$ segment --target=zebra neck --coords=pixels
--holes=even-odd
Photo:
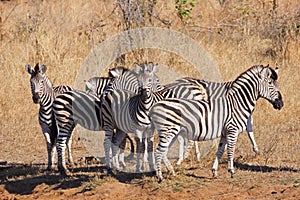
[[[253,82],[250,83],[250,81],[246,82],[240,81],[236,81],[228,91],[228,96],[232,105],[236,111],[242,114],[241,116],[243,116],[248,119],[253,111],[255,106],[258,99],[259,98],[256,84]]]
[[[153,104],[154,102],[153,94],[151,90],[150,89],[146,89],[142,91],[139,96],[140,105],[142,105],[143,109],[149,110]]]
[[[54,95],[53,91],[45,93],[41,96],[40,107],[40,112],[42,111],[49,112],[47,111],[52,110],[52,104],[54,100]]]

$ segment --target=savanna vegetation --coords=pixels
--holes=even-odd
[[[300,3],[296,0],[204,0],[200,1],[194,0],[97,0],[81,1],[5,0],[0,2],[0,78],[1,82],[0,101],[0,199],[42,198],[77,199],[88,197],[94,199],[114,199],[118,198],[155,199],[184,198],[199,199],[248,199],[297,199],[300,194],[300,152],[299,148],[300,116],[300,96],[298,91],[300,82]],[[256,156],[252,151],[250,141],[243,132],[239,137],[235,155],[236,159],[237,177],[232,180],[227,172],[226,155],[222,156],[224,160],[220,167],[219,178],[212,180],[210,170],[214,156],[214,151],[203,157],[199,164],[192,157],[177,169],[177,176],[157,185],[155,178],[144,174],[131,174],[121,173],[111,177],[106,177],[102,165],[79,161],[90,155],[76,131],[73,146],[74,157],[77,162],[73,177],[62,179],[56,173],[48,174],[43,171],[46,161],[46,145],[37,120],[38,106],[32,103],[28,72],[25,71],[25,64],[44,64],[48,66],[47,75],[55,85],[65,84],[73,86],[82,63],[93,49],[112,36],[124,31],[128,31],[145,27],[159,27],[177,31],[193,39],[208,53],[220,72],[224,81],[230,81],[251,66],[261,64],[279,67],[279,82],[285,105],[281,111],[275,111],[267,101],[259,100],[254,113],[254,132],[260,153]],[[140,49],[119,56],[106,70],[115,66],[124,66],[130,68],[134,62],[152,61],[168,67],[180,75],[201,78],[205,76],[183,58],[173,53],[155,49]],[[163,79],[169,75],[162,70],[157,73]]]

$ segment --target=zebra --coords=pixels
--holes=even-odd
[[[190,98],[201,99],[205,98],[206,94],[204,87],[200,87],[193,84],[181,83],[178,82],[170,84],[165,87],[160,85],[155,77],[155,74],[157,66],[152,63],[149,63],[141,68],[142,72],[139,77],[140,91],[138,95],[124,91],[116,90],[109,94],[105,100],[104,104],[112,115],[109,119],[114,120],[114,122],[109,122],[110,127],[107,135],[112,134],[112,130],[116,127],[124,132],[122,133],[134,132],[139,139],[137,146],[138,151],[142,148],[139,141],[141,141],[144,147],[144,142],[143,139],[147,138],[148,146],[148,157],[150,170],[154,171],[154,167],[152,155],[153,143],[153,138],[147,135],[153,135],[153,130],[149,129],[151,124],[148,115],[149,110],[153,104],[165,98],[175,97],[184,98]],[[118,163],[116,153],[116,149],[118,146],[118,141],[122,141],[124,134],[117,133],[117,139],[113,149],[113,159],[115,163]],[[140,166],[139,161],[140,154],[138,153],[137,156],[137,160],[136,171],[139,171]],[[153,89],[155,84],[161,86],[155,86],[162,89],[157,92]]]
[[[85,128],[89,130],[98,131],[105,130],[104,121],[108,118],[110,114],[102,104],[103,99],[107,96],[106,92],[109,94],[107,91],[114,91],[115,89],[119,89],[133,92],[137,92],[138,88],[137,74],[133,71],[121,67],[119,68],[115,68],[109,71],[114,77],[108,84],[106,89],[99,89],[104,93],[101,98],[95,95],[93,91],[89,93],[77,90],[70,91],[60,95],[55,98],[53,105],[54,114],[57,124],[59,134],[57,140],[58,164],[58,168],[61,175],[65,176],[69,174],[68,170],[65,163],[65,155],[66,142],[71,136],[74,128],[78,124]],[[111,169],[109,154],[106,154],[105,162],[109,173]],[[104,143],[105,149],[110,150],[110,145],[105,139]],[[106,118],[102,117],[106,115]]]
[[[54,98],[58,95],[63,93],[67,91],[71,91],[72,89],[71,87],[63,85],[53,87],[51,82],[45,73],[47,69],[46,65],[39,66],[39,64],[35,65],[34,70],[28,63],[25,67],[25,70],[31,75],[30,80],[31,89],[32,97],[33,102],[40,105],[39,112],[38,117],[39,115],[39,123],[46,141],[48,160],[47,170],[51,171],[55,153],[54,155],[55,149],[55,144],[58,132],[57,133],[57,129],[53,114],[52,105]],[[68,149],[68,156],[70,165],[74,164],[71,151],[72,138],[70,138],[67,143]]]
[[[115,77],[122,75],[124,68],[114,68],[109,71],[109,77],[95,77],[88,79],[90,80],[85,81],[86,85],[86,93],[94,95],[98,97],[98,98],[102,98],[105,94],[106,95],[114,89],[113,87],[117,88],[117,86],[116,85],[112,85],[111,83]],[[124,151],[126,144],[126,139],[128,139],[130,143],[131,150],[131,154],[128,157],[130,158],[134,156],[134,151],[135,147],[134,146],[133,141],[127,134],[126,137],[121,143],[120,146],[120,156],[119,160],[123,167],[127,167],[126,166],[124,159]],[[128,90],[135,91],[135,88],[138,88],[138,86],[133,84],[132,85],[133,88]],[[128,88],[130,86],[126,86],[125,89],[126,87]]]
[[[283,106],[283,101],[282,96],[279,90],[279,85],[277,81],[278,75],[278,70],[274,70],[268,66],[257,65],[252,67],[237,77],[232,83],[225,95],[216,99],[212,99],[199,101],[182,99],[166,99],[157,103],[150,109],[149,115],[153,127],[157,130],[159,137],[159,142],[155,152],[156,172],[159,183],[163,180],[161,168],[161,160],[163,159],[169,171],[175,175],[173,167],[168,162],[166,154],[171,141],[180,133],[185,135],[189,140],[202,141],[209,140],[221,137],[221,141],[218,150],[215,162],[212,169],[213,176],[217,175],[218,162],[227,143],[228,159],[228,170],[234,177],[234,171],[233,162],[235,145],[237,140],[238,134],[242,131],[246,129],[246,124],[249,117],[253,111],[257,100],[262,97],[270,102],[274,108],[280,110]]]
[[[177,81],[188,83],[193,83],[197,85],[202,85],[206,83],[207,83],[207,89],[206,87],[208,97],[211,99],[216,99],[220,97],[224,96],[227,91],[231,86],[232,82],[220,82],[222,83],[216,82],[210,82],[193,78],[192,78],[186,77],[188,78],[183,78]],[[195,141],[188,141],[186,147],[184,152],[184,146],[185,141],[182,135],[178,135],[179,149],[179,158],[176,164],[180,165],[183,160],[188,157],[188,153],[194,144],[196,144],[195,145],[196,154],[198,162],[200,159],[200,153],[198,145],[199,144]],[[251,114],[247,121],[246,131],[251,142],[253,151],[257,154],[258,152],[258,147],[256,142],[254,136],[252,125],[252,114]]]
[[[105,96],[103,104],[104,119],[105,139],[104,143],[106,158],[108,158],[112,139],[114,144],[112,148],[113,152],[113,166],[117,169],[119,169],[119,162],[117,156],[117,151],[121,141],[123,141],[127,133],[135,133],[138,128],[140,124],[136,124],[136,121],[131,120],[134,115],[128,110],[131,110],[133,114],[138,108],[135,100],[131,99],[133,96],[136,99],[141,92],[135,92],[127,90],[119,89],[115,89],[106,96]],[[149,86],[149,90],[157,91],[162,89],[161,85],[158,78],[155,74],[156,66],[151,61],[150,63],[138,64],[134,63],[133,67],[138,71],[138,77],[147,77],[152,82]],[[122,118],[128,122],[125,124],[129,126],[125,127],[118,124]],[[113,140],[114,129],[117,129],[116,136],[117,134],[118,138]],[[142,84],[138,81],[138,87],[135,89],[141,90],[140,85]]]

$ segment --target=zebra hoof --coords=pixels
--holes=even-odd
[[[258,154],[258,147],[253,147],[253,151],[257,154]]]
[[[60,170],[60,176],[65,177],[69,177],[71,175],[69,171],[67,170]]]
[[[154,176],[156,175],[156,171],[154,169],[152,172],[151,170],[151,175]]]
[[[160,177],[158,177],[158,183],[162,183],[164,180],[164,178]]]
[[[47,172],[51,172],[52,171],[52,167],[49,167],[49,165],[46,169]]]
[[[70,162],[68,163],[69,167],[74,168],[75,166],[74,162]]]
[[[229,170],[227,171],[231,173],[231,178],[234,178],[235,177],[235,173],[234,170]]]
[[[113,172],[112,168],[107,168],[107,175],[109,176],[113,174]]]
[[[212,170],[213,178],[216,178],[217,176],[217,170],[213,169]]]

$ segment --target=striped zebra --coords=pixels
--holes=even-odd
[[[217,99],[220,97],[224,96],[228,90],[231,86],[232,82],[223,82],[225,83],[211,82],[205,81],[193,78],[184,78],[179,80],[179,81],[187,83],[192,83],[198,85],[202,85],[206,83],[207,83],[207,87],[206,88],[209,99]],[[188,157],[188,153],[195,143],[195,145],[196,154],[198,162],[200,159],[200,153],[197,141],[188,141],[187,143],[182,135],[178,135],[179,149],[179,158],[176,164],[180,165],[182,161]],[[252,145],[253,151],[258,154],[258,147],[254,137],[254,135],[252,127],[252,112],[251,114],[247,121],[246,129],[247,133]],[[187,144],[185,149],[184,145],[185,146],[185,141]]]
[[[25,69],[31,76],[30,81],[32,97],[33,102],[40,105],[39,112],[38,117],[39,115],[39,123],[46,141],[48,160],[47,170],[51,170],[55,154],[54,155],[55,149],[55,144],[58,132],[57,133],[57,129],[53,114],[52,105],[53,101],[56,96],[72,89],[71,87],[62,85],[53,87],[51,82],[45,73],[46,73],[47,67],[44,65],[40,66],[37,63],[33,70],[29,64],[25,65]],[[73,160],[71,151],[71,147],[72,139],[70,138],[67,143],[68,149],[68,154],[69,162],[72,166]]]
[[[127,133],[135,133],[136,131],[140,124],[136,124],[135,121],[132,121],[132,115],[130,114],[134,113],[136,109],[140,109],[133,99],[130,98],[137,96],[137,94],[143,91],[138,92],[128,91],[130,90],[115,89],[104,98],[103,109],[104,123],[104,127],[106,134],[104,143],[106,158],[109,157],[109,153],[111,146],[111,141],[113,141],[113,146],[112,145],[113,155],[113,166],[119,170],[119,163],[117,155],[117,151],[121,141],[123,141]],[[141,77],[146,77],[152,82],[149,86],[149,90],[157,91],[162,89],[159,80],[155,74],[155,70],[156,66],[152,63],[139,64],[135,63],[134,68],[139,71],[138,74],[138,80]],[[121,127],[117,122],[125,120],[127,127]],[[116,135],[118,136],[113,140],[114,129],[117,129]],[[141,83],[139,81],[137,89],[140,90]],[[129,112],[130,109],[133,112]]]
[[[113,85],[112,86],[112,82],[114,78],[122,75],[124,73],[121,71],[125,69],[123,68],[115,68],[109,71],[109,76],[111,77],[95,77],[88,79],[90,80],[85,81],[86,85],[86,93],[94,95],[98,97],[98,98],[102,98],[104,94],[105,95],[106,95],[114,89],[115,89],[119,86]],[[126,139],[128,139],[130,143],[131,151],[131,155],[130,153],[129,158],[134,156],[134,151],[135,147],[134,146],[133,141],[127,134],[126,137],[120,144],[120,156],[119,160],[121,165],[126,168],[126,165],[124,159],[124,150],[126,146]],[[137,89],[138,88],[137,84],[132,84],[132,88],[128,90],[137,92],[136,88]],[[129,89],[129,86],[124,87]]]
[[[280,110],[283,106],[283,102],[277,81],[278,73],[268,66],[259,65],[252,67],[237,77],[225,95],[216,99],[210,99],[207,101],[198,101],[182,99],[167,99],[159,102],[152,107],[149,114],[153,127],[158,131],[159,137],[159,142],[155,154],[155,158],[157,170],[157,175],[159,182],[163,180],[161,168],[161,160],[163,159],[168,169],[175,175],[172,165],[168,165],[168,160],[166,154],[171,141],[180,133],[185,135],[189,140],[202,141],[209,140],[221,137],[221,142],[218,149],[216,160],[212,169],[214,177],[217,175],[218,162],[222,154],[226,144],[228,152],[228,170],[233,178],[234,172],[233,162],[235,145],[239,133],[246,129],[246,125],[247,121],[254,109],[257,100],[261,97],[267,100],[272,104],[274,108]]]
[[[90,94],[82,91],[74,90],[60,95],[56,97],[54,101],[53,106],[54,113],[58,128],[57,148],[58,156],[58,168],[62,176],[63,175],[68,175],[69,172],[66,166],[65,161],[65,155],[66,142],[71,136],[74,128],[78,124],[85,128],[89,130],[98,131],[106,130],[105,129],[104,125],[105,119],[110,119],[109,118],[110,113],[102,106],[102,101],[106,94],[101,98],[95,96],[93,91],[90,91]],[[133,71],[123,68],[115,68],[110,71],[115,77],[109,82],[107,86],[102,86],[107,89],[100,89],[97,91],[103,91],[105,94],[107,90],[112,91],[119,89],[133,92],[137,92],[138,88],[137,74]],[[110,171],[111,168],[109,154],[105,157],[107,169]],[[108,151],[109,151],[110,145],[105,139],[104,144],[106,150],[109,145]],[[107,116],[104,120],[103,116]],[[109,143],[112,139],[111,136]]]
[[[206,97],[206,92],[203,86],[200,87],[193,84],[181,83],[178,82],[167,85],[165,88],[161,85],[156,87],[162,89],[156,92],[152,89],[154,84],[160,85],[155,77],[156,65],[153,66],[153,63],[149,63],[141,68],[142,72],[139,76],[140,90],[138,95],[124,91],[116,90],[109,94],[105,100],[104,104],[112,115],[109,119],[114,120],[114,122],[109,122],[110,127],[107,135],[112,134],[112,130],[116,127],[126,133],[135,133],[138,138],[137,150],[138,152],[136,170],[140,171],[140,165],[139,161],[140,157],[140,149],[144,148],[144,139],[147,138],[148,148],[148,157],[150,170],[154,170],[153,157],[152,159],[153,145],[153,138],[150,136],[154,134],[151,128],[151,123],[148,114],[149,110],[153,104],[165,98],[177,97],[180,98],[189,98],[202,99]],[[118,163],[116,153],[118,145],[119,147],[118,141],[122,141],[124,135],[117,134],[116,140],[113,147],[113,159],[115,163]]]

